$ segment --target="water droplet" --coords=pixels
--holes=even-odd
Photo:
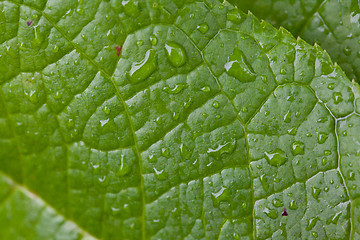
[[[37,103],[38,101],[37,91],[35,90],[24,90],[24,93],[28,100],[33,103]]]
[[[270,165],[278,167],[279,166],[283,165],[286,161],[286,156],[285,152],[278,148],[273,151],[269,152],[265,152],[265,158],[268,162]]]
[[[180,147],[180,153],[183,159],[185,160],[190,159],[190,158],[192,154],[192,150],[189,148],[185,146],[187,145],[181,144]]]
[[[248,112],[248,108],[246,107],[242,107],[241,110],[241,112],[245,113]]]
[[[127,164],[126,163],[125,156],[123,155],[121,155],[121,159],[120,162],[121,160],[120,166],[116,174],[118,177],[122,177],[126,175],[130,172],[131,169],[129,165]]]
[[[319,219],[318,217],[312,217],[314,218],[310,218],[308,221],[308,223],[306,229],[308,231],[310,231],[314,227]]]
[[[311,233],[314,238],[317,238],[318,237],[318,233],[314,231],[311,232]]]
[[[110,119],[106,119],[104,120],[100,120],[100,124],[102,128],[103,127],[108,123]]]
[[[102,110],[106,115],[110,114],[110,110],[108,106],[105,106]]]
[[[184,48],[180,45],[178,43],[172,42],[167,42],[165,45],[166,54],[168,59],[173,66],[175,67],[179,67],[185,64],[187,59],[186,52]]]
[[[165,148],[162,148],[161,153],[162,151],[162,155],[165,157],[168,157],[169,155],[169,149],[167,147],[163,147]]]
[[[335,85],[334,83],[329,83],[327,87],[328,87],[329,90],[333,90]]]
[[[215,206],[218,206],[220,202],[227,201],[231,197],[231,193],[229,189],[225,187],[222,187],[218,192],[214,193],[212,193],[212,199]]]
[[[295,201],[296,200],[292,200],[290,203],[289,208],[292,210],[296,210],[298,207]]]
[[[228,20],[236,24],[242,23],[241,22],[241,20],[242,18],[238,10],[239,9],[232,9],[234,10],[230,10],[227,14],[227,20]]]
[[[233,53],[229,56],[228,61],[224,66],[227,72],[230,76],[234,77],[240,81],[243,82],[251,82],[255,80],[256,79],[256,75],[252,67],[247,61],[245,56],[242,51],[237,48],[235,48]]]
[[[200,89],[204,92],[210,92],[210,90],[211,90],[209,86],[204,86],[204,87]]]
[[[216,119],[220,119],[221,117],[221,115],[217,114],[215,117]]]
[[[125,0],[121,2],[124,8],[125,15],[126,13],[128,16],[135,17],[139,14],[138,6],[138,2],[137,1]]]
[[[139,62],[137,62],[133,63],[129,73],[130,80],[134,83],[136,83],[145,79],[148,77],[156,70],[157,66],[157,58],[155,50],[151,49],[146,52],[146,53],[144,58]]]
[[[58,99],[56,100],[61,99],[62,95],[62,92],[58,91],[54,94],[54,99]]]
[[[343,100],[343,98],[341,92],[334,92],[333,95],[334,103],[337,104],[341,103]]]
[[[320,193],[321,193],[321,189],[313,186],[312,189],[312,195],[317,201]]]
[[[223,144],[218,144],[218,146],[214,149],[209,148],[207,151],[210,157],[211,156],[215,158],[219,158],[222,154],[226,154],[224,153],[230,154],[235,150],[236,146],[236,139],[231,139],[231,141]]]
[[[328,219],[326,223],[328,224],[328,225],[332,223],[336,225],[342,213],[343,212],[338,212],[336,213],[331,217]]]
[[[203,23],[199,25],[198,24],[197,29],[203,34],[204,34],[208,31],[209,27],[207,23]]]
[[[181,91],[187,87],[187,85],[182,83],[177,83],[179,84],[175,84],[174,88],[170,88],[169,86],[166,86],[162,89],[165,91],[170,94],[177,94],[181,92]]]
[[[331,151],[329,150],[324,150],[324,155],[327,156],[331,155]]]
[[[150,41],[153,46],[157,45],[158,41],[157,37],[153,34],[150,36]]]
[[[275,197],[272,201],[273,206],[275,207],[279,207],[283,206],[283,204],[281,200],[276,198]]]
[[[294,141],[296,142],[293,142],[292,146],[291,151],[294,156],[299,155],[304,155],[304,143],[299,141]]]
[[[290,123],[291,121],[291,110],[288,110],[286,114],[284,115],[283,119],[285,123]]]
[[[321,144],[325,143],[326,139],[327,141],[328,135],[329,134],[322,132],[318,133],[317,132],[318,142],[320,144]]]
[[[192,102],[192,98],[189,98],[188,101],[184,102],[183,106],[184,104],[184,108],[189,108]]]
[[[217,109],[218,107],[219,109],[219,105],[218,101],[215,100],[212,105],[213,107]]]
[[[347,136],[347,131],[345,129],[342,133],[343,136]]]
[[[272,219],[276,219],[278,216],[277,211],[273,209],[266,208],[265,207],[264,212],[268,217]]]
[[[163,168],[163,170],[158,170],[155,168],[153,168],[153,169],[155,173],[155,178],[157,178],[159,180],[163,180],[167,179],[168,175]]]
[[[267,190],[268,192],[269,186],[269,182],[268,184],[267,178],[265,174],[264,174],[260,176],[260,181],[262,185],[262,186],[266,192]]]
[[[151,163],[157,162],[157,158],[154,154],[150,154],[148,157],[148,161]]]
[[[88,39],[86,34],[81,34],[82,39],[85,41],[87,41],[87,39]]]
[[[327,161],[327,159],[328,158],[324,157],[322,159],[322,164],[323,166],[326,165]]]
[[[74,119],[69,119],[66,124],[69,129],[72,129],[73,128],[75,124],[73,120]]]
[[[138,46],[142,46],[144,43],[144,41],[142,40],[138,40],[137,43]]]
[[[351,52],[351,48],[348,46],[344,48],[343,51],[346,56],[350,56],[352,51]]]
[[[355,180],[355,173],[351,170],[349,170],[348,173],[348,179],[351,180]]]
[[[174,120],[178,120],[180,116],[181,115],[177,112],[173,112],[172,116]]]
[[[57,53],[59,49],[60,48],[56,45],[55,44],[52,50],[53,53]]]

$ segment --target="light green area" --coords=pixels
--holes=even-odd
[[[319,46],[312,47],[300,39],[296,39],[284,29],[277,30],[265,22],[260,22],[251,14],[245,14],[227,3],[165,0],[87,1],[12,1],[0,1],[0,14],[6,13],[5,24],[0,24],[1,36],[0,57],[0,239],[92,239],[181,239],[359,239],[360,195],[360,165],[358,160],[360,156],[360,87],[349,81],[341,70]],[[289,216],[282,216],[285,207]]]

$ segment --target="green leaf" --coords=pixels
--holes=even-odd
[[[245,14],[227,3],[218,4],[217,0],[201,2],[183,1],[96,1],[13,1],[0,2],[2,18],[6,24],[0,25],[3,37],[0,47],[0,239],[256,239],[339,239],[360,238],[360,194],[360,150],[360,87],[348,80],[342,71],[319,46],[312,47],[300,39],[296,39],[284,29],[277,30],[265,22],[260,22],[251,14]]]
[[[283,26],[296,36],[301,36],[303,39],[312,44],[316,42],[330,54],[331,58],[339,64],[346,73],[349,78],[360,82],[360,62],[359,58],[360,54],[360,24],[359,20],[360,8],[358,1],[348,0],[341,1],[335,0],[315,0],[311,1],[307,0],[292,1],[274,0],[265,1],[259,0],[228,0],[244,11],[250,10],[258,17],[264,19],[277,27]]]

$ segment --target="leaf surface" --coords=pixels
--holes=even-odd
[[[312,1],[306,0],[294,1],[272,0],[268,1],[254,0],[228,0],[245,11],[251,10],[256,16],[269,22],[278,27],[282,26],[289,30],[295,36],[299,36],[310,44],[317,43],[329,53],[332,59],[340,65],[350,79],[354,79],[360,83],[360,43],[359,45],[360,37],[359,23],[360,6],[358,1],[348,0],[343,1],[331,0],[316,0]]]
[[[333,65],[328,55],[318,46],[312,47],[300,39],[296,40],[284,29],[276,30],[269,23],[259,21],[251,14],[245,14],[227,3],[219,4],[215,1],[196,2],[168,1],[92,1],[85,1],[7,1],[0,2],[7,24],[1,26],[5,37],[1,42],[0,135],[0,202],[0,234],[6,239],[76,239],[80,238],[115,239],[279,239],[320,238],[355,239],[359,237],[359,170],[360,90],[357,84],[349,81],[338,65]],[[33,226],[27,237],[22,230]]]

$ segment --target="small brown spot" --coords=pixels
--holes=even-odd
[[[286,208],[284,208],[282,215],[283,216],[288,216],[288,214]]]
[[[115,47],[115,49],[117,50],[117,54],[116,52],[117,56],[121,56],[120,55],[122,49],[122,45],[118,46]]]
[[[31,21],[27,21],[27,25],[29,26],[34,22]]]

